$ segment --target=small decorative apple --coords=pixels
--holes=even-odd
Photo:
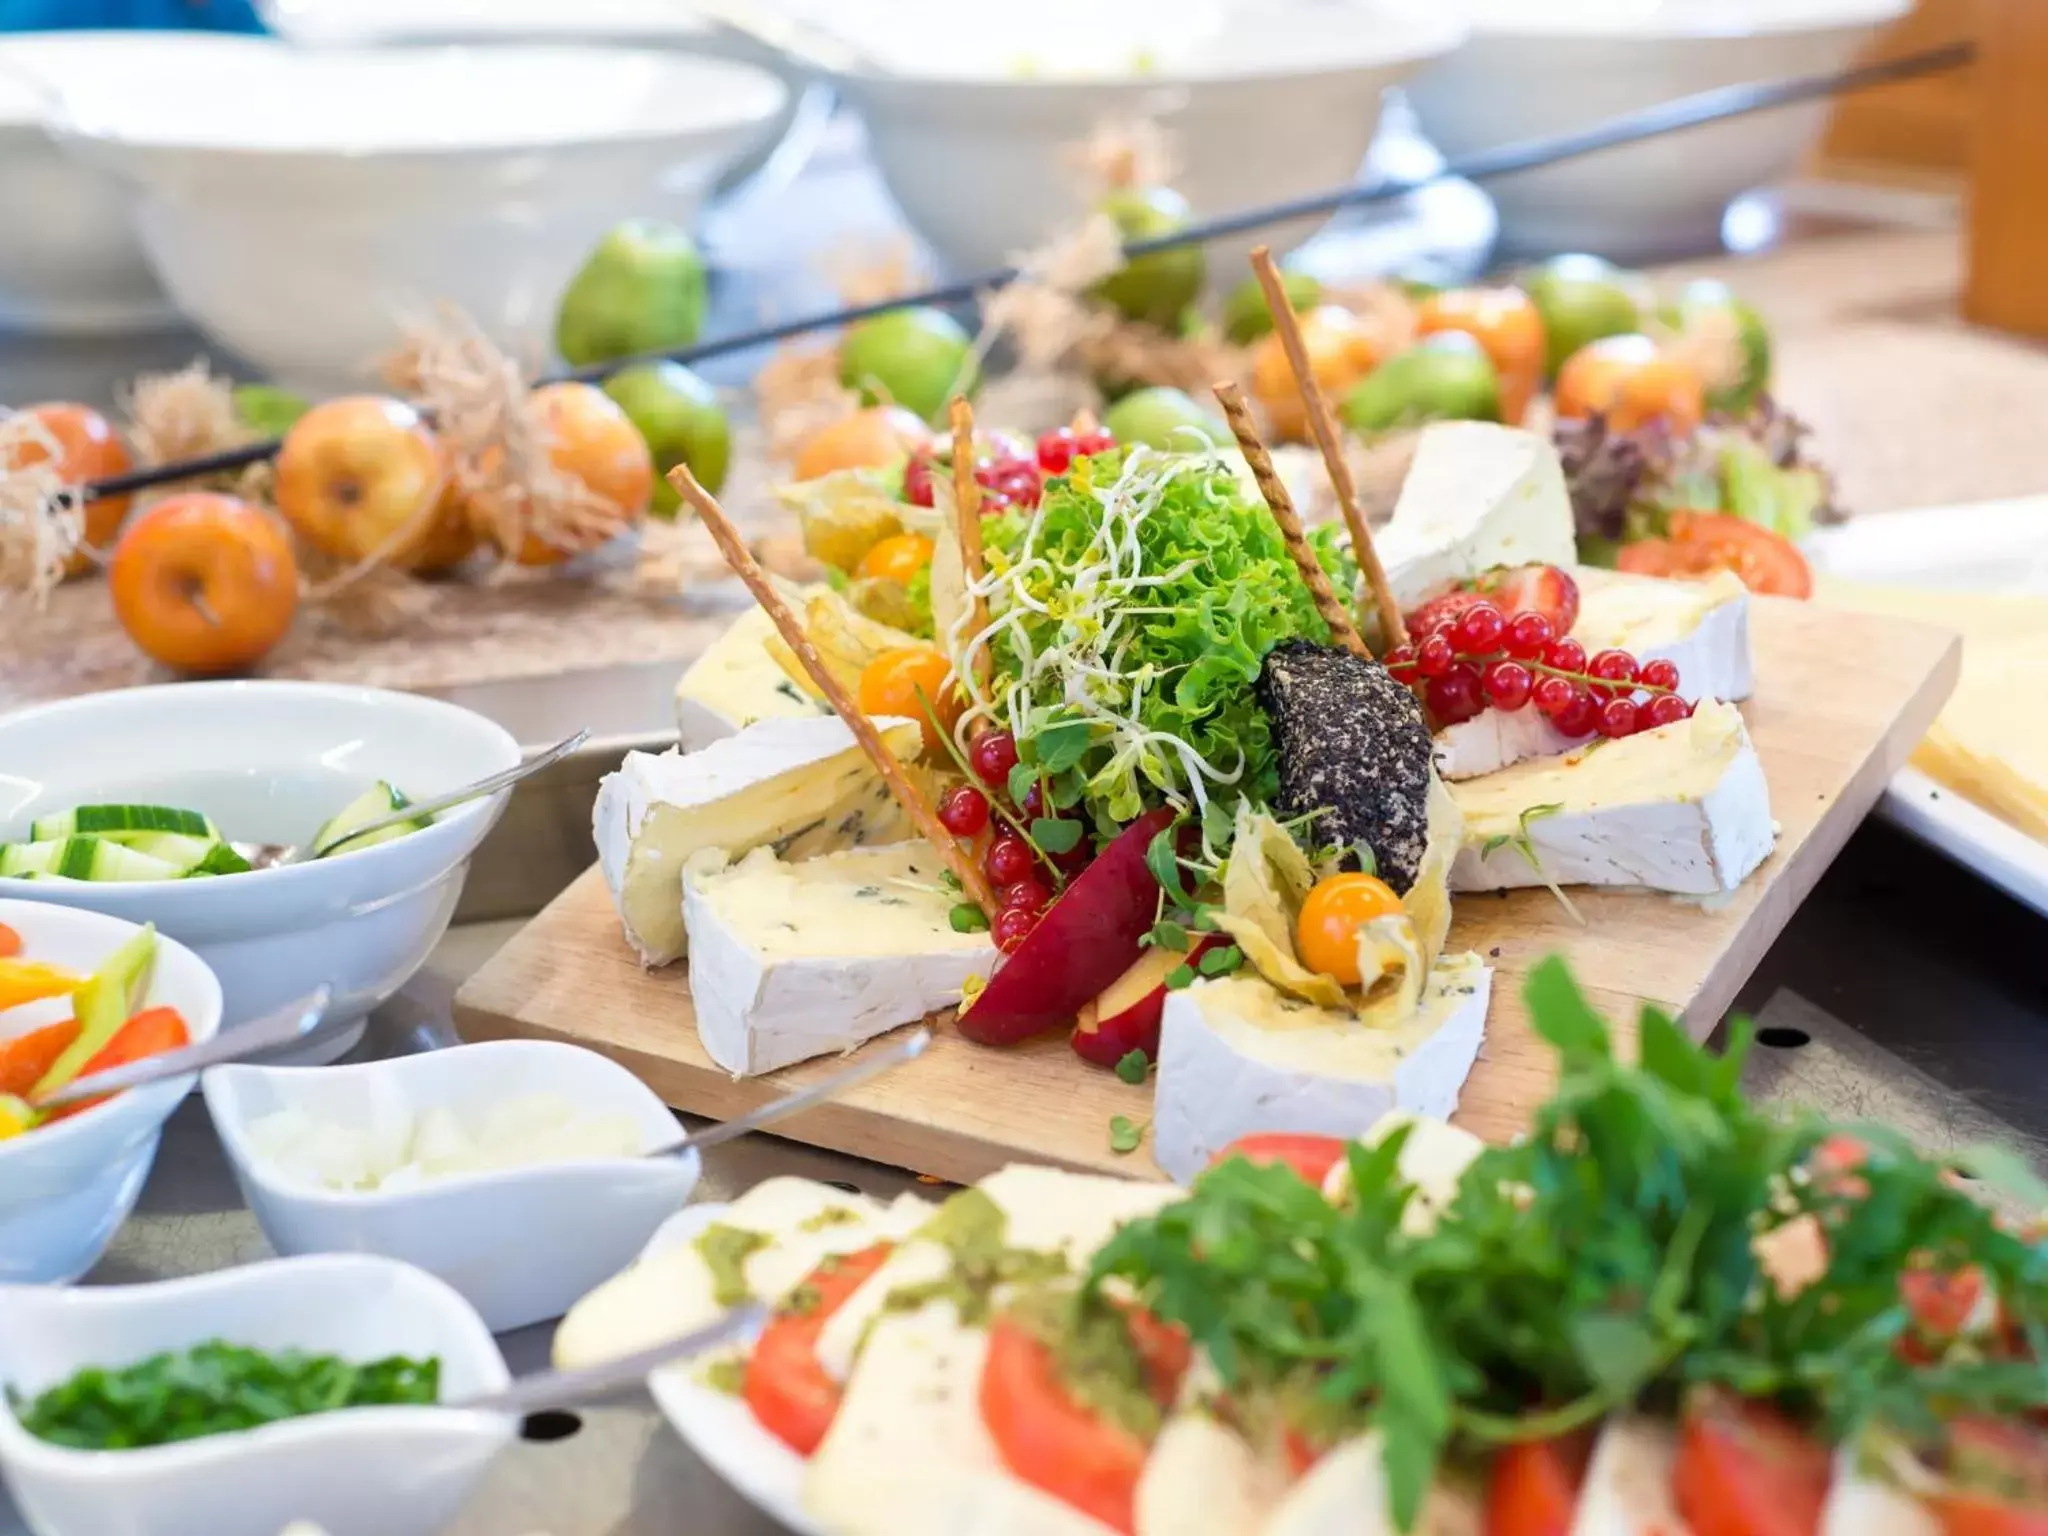
[[[1113,1068],[1132,1050],[1142,1051],[1150,1060],[1157,1061],[1168,978],[1181,965],[1193,966],[1205,951],[1227,942],[1220,934],[1197,935],[1186,953],[1157,947],[1144,949],[1136,961],[1097,998],[1081,1006],[1070,1042],[1075,1053],[1091,1063]]]
[[[528,533],[515,556],[518,565],[553,566],[596,547],[639,521],[650,509],[655,481],[653,459],[645,439],[619,404],[595,386],[566,381],[535,390],[528,399],[528,411],[546,443],[552,467],[575,478],[616,514],[580,530],[573,547]]]
[[[352,396],[325,402],[307,411],[287,433],[276,464],[275,501],[293,528],[315,548],[334,559],[354,563],[376,554],[394,568],[430,573],[457,564],[474,548],[475,537],[449,488],[445,449],[414,407],[390,397]]]
[[[103,414],[81,404],[57,402],[27,406],[20,414],[33,418],[58,448],[54,460],[42,443],[20,440],[0,458],[0,471],[17,470],[48,462],[65,485],[76,485],[128,472],[134,465],[130,452]],[[66,577],[92,572],[96,563],[87,550],[107,551],[115,542],[130,508],[130,497],[122,496],[87,501],[83,508],[82,546],[67,559],[64,569]]]
[[[266,655],[288,631],[299,599],[298,572],[289,536],[268,513],[233,496],[200,492],[169,497],[146,510],[124,531],[108,565],[109,589],[117,619],[139,649],[158,663],[189,674],[214,675],[245,670]]]

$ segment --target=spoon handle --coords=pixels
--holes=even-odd
[[[524,1414],[601,1397],[639,1381],[658,1368],[741,1337],[762,1326],[767,1310],[757,1302],[736,1307],[708,1326],[634,1354],[567,1371],[546,1371],[522,1378],[501,1391],[444,1405],[469,1411]]]
[[[332,988],[324,983],[312,993],[257,1021],[218,1033],[210,1039],[80,1078],[31,1102],[39,1110],[53,1109],[79,1100],[96,1098],[177,1076],[300,1040],[317,1028],[332,998]]]
[[[741,1116],[684,1137],[647,1155],[665,1155],[703,1148],[725,1142],[840,1095],[882,1073],[917,1058],[929,1047],[932,1037],[930,1029],[921,1029],[804,1089],[785,1095]]]
[[[590,728],[585,728],[538,755],[504,771],[442,795],[418,802],[352,829],[328,846],[338,848],[391,826],[411,822],[497,792],[561,760],[582,745],[590,735]],[[316,848],[311,850],[317,858],[323,850]]]

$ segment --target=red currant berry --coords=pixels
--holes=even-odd
[[[1573,699],[1566,709],[1553,717],[1553,723],[1560,732],[1568,737],[1577,738],[1594,734],[1598,721],[1598,706],[1585,692],[1575,690]]]
[[[1015,505],[1014,499],[1007,493],[1001,490],[985,489],[982,494],[980,502],[980,515],[987,516],[1008,510]]]
[[[1623,738],[1633,734],[1639,729],[1638,708],[1632,700],[1625,698],[1609,698],[1601,704],[1597,712],[1596,728],[1601,736],[1613,739]]]
[[[1069,881],[1094,861],[1096,851],[1090,839],[1085,836],[1073,848],[1063,853],[1051,855],[1052,862]]]
[[[1113,450],[1117,445],[1114,435],[1099,427],[1093,430],[1077,434],[1075,446],[1075,456],[1091,456]]]
[[[1040,911],[1050,902],[1052,893],[1044,883],[1035,877],[1028,876],[1000,888],[999,894],[1003,910],[1020,909],[1036,913]]]
[[[1013,833],[1005,833],[992,841],[984,860],[984,869],[991,882],[1000,888],[1014,884],[1032,875],[1036,858],[1029,843]]]
[[[1043,817],[1046,813],[1044,796],[1041,783],[1034,781],[1027,790],[1019,806],[1021,813],[1028,818]]]
[[[1634,658],[1625,651],[1610,649],[1596,654],[1589,661],[1587,670],[1591,676],[1610,683],[1633,684],[1638,676]],[[1607,690],[1611,696],[1625,690]]]
[[[969,785],[961,784],[949,790],[941,800],[937,814],[942,825],[958,838],[972,838],[987,826],[991,815],[988,800],[980,791]]]
[[[994,461],[984,459],[978,461],[973,473],[973,480],[985,489],[996,488],[1004,472],[1003,467]]]
[[[1015,739],[1009,731],[998,729],[984,734],[974,742],[969,755],[974,773],[986,784],[1000,788],[1006,788],[1010,771],[1019,760]]]
[[[1425,638],[1415,650],[1416,670],[1425,678],[1434,679],[1442,678],[1449,672],[1456,659],[1452,642],[1444,633],[1434,633]]]
[[[1012,471],[1001,480],[996,488],[1019,505],[1035,506],[1041,497],[1042,485],[1038,472],[1032,468],[1026,467]]]
[[[912,504],[928,508],[934,506],[933,475],[933,461],[928,452],[920,451],[912,455],[904,469],[904,499]]]
[[[1548,617],[1537,612],[1525,612],[1515,616],[1508,624],[1503,639],[1503,647],[1511,658],[1525,661],[1540,658],[1555,637],[1554,628]]]
[[[1687,701],[1674,694],[1660,694],[1648,701],[1641,711],[1646,728],[1656,728],[1672,724],[1690,718],[1693,706]]]
[[[1486,668],[1482,678],[1483,690],[1493,707],[1506,711],[1520,710],[1529,702],[1533,687],[1533,678],[1528,668],[1517,661],[1502,660],[1493,662]]]
[[[1550,643],[1544,652],[1544,663],[1557,671],[1571,673],[1583,673],[1586,669],[1586,652],[1579,642],[1567,636]]]
[[[1430,681],[1427,691],[1427,701],[1430,712],[1441,725],[1452,725],[1470,719],[1479,713],[1484,704],[1477,668],[1461,662],[1444,675]]]
[[[1064,427],[1043,435],[1036,441],[1036,455],[1038,466],[1048,475],[1062,474],[1067,471],[1077,450],[1077,435],[1070,429]]]
[[[1489,603],[1480,603],[1466,609],[1456,620],[1451,636],[1454,647],[1462,654],[1470,656],[1487,655],[1497,650],[1505,627],[1505,621],[1498,608]]]
[[[1006,907],[997,914],[992,924],[992,938],[1003,953],[1014,953],[1025,941],[1038,924],[1039,913],[1014,907]]]
[[[1547,675],[1537,679],[1533,685],[1531,697],[1539,712],[1554,722],[1579,698],[1579,691],[1570,680],[1560,677]]]
[[[1662,657],[1644,663],[1638,671],[1638,680],[1643,686],[1654,690],[1667,691],[1676,689],[1680,680],[1679,670],[1674,662]]]

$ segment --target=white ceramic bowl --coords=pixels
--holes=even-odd
[[[193,1084],[190,1075],[132,1090],[56,1124],[0,1143],[0,1283],[68,1283],[91,1268],[134,1206],[155,1157],[162,1124]],[[45,904],[0,899],[0,922],[22,937],[24,958],[56,964],[87,975],[136,932],[135,925],[117,918]],[[172,1006],[181,1013],[194,1042],[212,1037],[220,1028],[223,995],[213,973],[190,949],[162,935],[142,1006]],[[0,1040],[10,1039],[70,1016],[69,999],[57,998],[0,1011]]]
[[[19,840],[36,816],[85,803],[169,803],[209,814],[231,840],[304,844],[325,819],[379,778],[419,801],[514,766],[521,760],[517,742],[495,722],[450,704],[399,692],[278,680],[167,684],[88,695],[0,716],[0,840]],[[225,1029],[267,1014],[326,982],[336,990],[326,1028],[296,1059],[333,1059],[355,1042],[367,1013],[398,990],[425,960],[452,918],[471,855],[504,808],[503,793],[447,812],[423,831],[334,858],[233,876],[131,885],[0,878],[0,896],[85,908],[156,926],[195,949],[221,981]]]
[[[172,298],[210,335],[284,383],[319,392],[361,383],[396,343],[401,321],[451,300],[528,365],[549,357],[558,296],[601,236],[621,219],[644,216],[688,225],[719,171],[766,132],[787,91],[773,75],[742,65],[672,53],[536,44],[471,48],[196,50],[124,93],[83,86],[67,93],[56,135],[62,146],[133,187],[142,242]]]
[[[516,1421],[503,1415],[429,1406],[365,1407],[283,1421],[250,1430],[126,1452],[85,1452],[45,1443],[24,1430],[0,1394],[0,1467],[36,1536],[271,1536],[297,1520],[311,1521],[332,1536],[433,1536],[444,1529],[490,1462],[514,1434]],[[499,1390],[510,1382],[503,1358],[477,1315],[448,1286],[407,1266],[363,1255],[274,1260],[210,1275],[149,1285],[49,1291],[0,1288],[0,1379],[31,1396],[92,1365],[120,1366],[215,1339],[271,1351],[293,1348],[366,1361],[394,1354],[441,1359],[441,1398],[450,1401]]]
[[[1772,81],[1847,67],[1878,28],[1908,10],[1910,0],[1584,0],[1543,6],[1522,0],[1487,0],[1476,10],[1472,41],[1405,87],[1426,136],[1452,160],[1485,149],[1584,128],[1601,120],[1714,88]],[[1642,261],[1718,248],[1723,213],[1734,197],[1786,177],[1818,135],[1830,108],[1825,101],[1730,120],[1486,183],[1498,209],[1501,247],[1522,254],[1585,249],[1621,261]]]
[[[697,1155],[567,1162],[449,1178],[400,1192],[339,1192],[313,1186],[278,1168],[250,1143],[250,1124],[280,1109],[298,1108],[317,1120],[365,1129],[395,1105],[412,1117],[431,1107],[447,1107],[465,1121],[506,1098],[545,1093],[562,1096],[585,1113],[629,1117],[648,1149],[674,1140],[681,1131],[669,1109],[629,1071],[592,1050],[549,1042],[499,1041],[362,1064],[314,1070],[233,1065],[211,1069],[204,1075],[204,1096],[243,1193],[275,1250],[285,1254],[358,1251],[404,1260],[438,1276],[464,1295],[496,1333],[555,1317],[634,1257],[651,1233],[686,1201],[701,1171]]]
[[[1049,4],[979,11],[970,22],[947,0],[871,1],[866,11],[836,6],[832,24],[890,66],[890,72],[848,76],[839,83],[863,114],[878,167],[909,221],[949,266],[965,272],[994,267],[1071,227],[1082,212],[1070,149],[1106,120],[1153,113],[1175,141],[1181,168],[1173,180],[1199,219],[1333,188],[1357,177],[1376,130],[1383,91],[1461,41],[1463,22],[1428,0],[1349,0],[1337,5],[1288,0],[1262,6],[1135,5],[1130,8]],[[1284,249],[1322,221],[1212,243],[1211,280],[1226,286],[1240,280],[1249,251],[1262,240]],[[1121,72],[1104,75],[1017,74],[1018,60],[1028,57],[1043,71],[1092,60]],[[1132,62],[1148,39],[1153,67],[1134,70]]]

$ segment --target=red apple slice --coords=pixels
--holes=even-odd
[[[1193,965],[1206,949],[1224,942],[1221,935],[1198,935],[1187,953],[1156,947],[1144,949],[1137,960],[1097,998],[1082,1006],[1070,1042],[1076,1054],[1095,1064],[1114,1068],[1130,1050],[1142,1050],[1149,1059],[1157,1059],[1167,977],[1181,964]]]
[[[1084,1004],[1097,997],[1141,955],[1141,940],[1155,920],[1161,888],[1145,862],[1148,848],[1155,835],[1173,824],[1175,813],[1164,807],[1146,814],[1125,828],[1051,905],[1019,948],[998,967],[985,989],[959,1014],[959,1029],[964,1037],[985,1045],[1009,1045],[1072,1021]]]

